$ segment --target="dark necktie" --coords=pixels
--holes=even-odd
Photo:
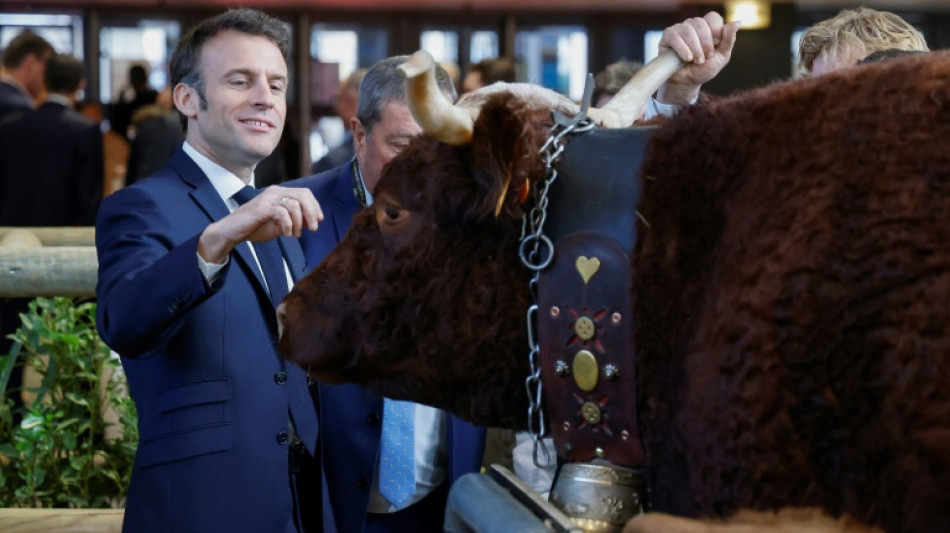
[[[299,367],[291,363],[282,363],[286,370],[290,412],[297,435],[313,456],[317,440],[318,426],[314,404],[307,386],[307,376]],[[283,258],[278,241],[274,240],[252,243],[267,285],[273,308],[276,309],[288,293],[288,287]],[[253,198],[260,192],[252,187],[246,186],[231,197],[241,206]]]

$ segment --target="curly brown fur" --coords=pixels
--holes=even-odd
[[[950,257],[946,245],[950,236],[950,149],[950,55],[940,55],[852,69],[841,73],[771,87],[691,110],[666,125],[655,137],[643,172],[658,179],[646,181],[641,212],[647,221],[635,261],[638,333],[645,414],[641,419],[646,436],[654,503],[660,510],[688,516],[726,516],[740,508],[773,509],[788,506],[819,506],[833,514],[845,513],[888,531],[950,531],[950,395],[945,384],[950,382]]]

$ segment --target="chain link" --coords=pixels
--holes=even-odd
[[[526,315],[530,374],[524,382],[529,401],[528,416],[528,431],[533,443],[533,460],[536,467],[543,468],[551,464],[551,455],[543,439],[547,432],[542,399],[542,389],[539,342],[538,337],[538,288],[541,271],[548,267],[553,259],[555,251],[552,241],[543,233],[546,220],[550,188],[559,176],[555,166],[565,148],[563,142],[566,136],[587,131],[594,128],[594,124],[586,119],[586,106],[579,115],[571,119],[555,114],[555,122],[550,131],[549,136],[539,153],[545,167],[545,177],[533,189],[533,207],[524,215],[519,253],[522,263],[534,272],[528,286],[532,301]],[[543,463],[540,459],[539,451],[543,457]]]

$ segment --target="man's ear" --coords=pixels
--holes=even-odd
[[[358,117],[351,117],[351,124],[350,124],[355,140],[358,139],[358,142],[365,142],[365,129]]]
[[[354,152],[359,155],[364,148],[367,141],[367,133],[365,128],[357,117],[354,116],[351,120],[353,134]]]
[[[178,83],[173,90],[173,100],[178,111],[190,119],[196,118],[200,107],[200,98],[197,92],[194,88],[183,83]]]

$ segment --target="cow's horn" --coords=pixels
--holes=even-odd
[[[611,100],[602,108],[591,108],[588,113],[594,121],[606,128],[620,128],[630,126],[636,119],[641,108],[665,81],[679,70],[684,64],[673,50],[668,50],[651,61],[637,72]]]
[[[448,102],[438,87],[435,76],[435,62],[428,52],[421,50],[416,52],[405,62],[398,67],[399,72],[406,78],[406,94],[408,106],[415,119],[427,135],[449,145],[463,146],[471,143],[474,126],[474,118],[469,111],[455,106]]]

